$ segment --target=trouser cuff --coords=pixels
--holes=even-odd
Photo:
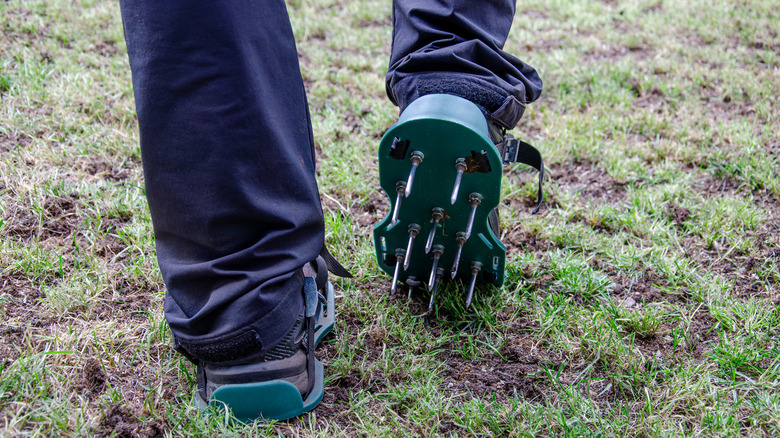
[[[174,348],[195,364],[200,360],[209,363],[225,363],[239,361],[256,356],[273,348],[292,328],[296,321],[297,317],[303,310],[303,276],[300,272],[290,282],[292,287],[282,300],[274,309],[249,325],[233,332],[216,336],[200,336],[191,340],[174,334]]]
[[[393,101],[397,103],[402,112],[412,102],[422,96],[432,94],[447,94],[457,96],[469,100],[478,106],[487,119],[506,129],[514,128],[521,118],[525,109],[525,104],[499,87],[474,76],[440,72],[424,73],[407,77],[398,82],[389,93]]]

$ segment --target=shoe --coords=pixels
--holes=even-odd
[[[328,266],[335,262],[339,276],[350,276],[348,272],[337,263],[324,249],[325,258],[321,257],[304,267],[304,288],[305,304],[292,329],[269,351],[237,363],[218,364],[198,362],[197,373],[198,390],[196,403],[202,411],[211,406],[220,409],[228,409],[236,420],[245,423],[261,420],[286,420],[310,411],[319,404],[323,396],[324,367],[314,356],[314,351],[322,340],[332,329],[335,323],[334,293],[332,284],[327,281]]]
[[[500,201],[503,165],[513,161],[531,165],[540,171],[539,203],[541,204],[543,169],[542,157],[535,148],[514,138],[487,120],[477,105],[460,97],[444,94],[431,94],[420,97],[406,108],[395,125],[388,130],[381,141],[378,153],[380,184],[392,202],[390,213],[374,229],[376,256],[380,268],[393,277],[390,293],[395,293],[399,282],[412,286],[426,284],[431,293],[429,311],[431,311],[439,282],[458,279],[468,286],[465,306],[470,306],[475,286],[482,283],[502,286],[504,279],[506,249],[499,238],[497,207]]]

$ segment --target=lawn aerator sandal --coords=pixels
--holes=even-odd
[[[319,266],[313,276],[306,275],[304,284],[305,310],[288,336],[262,360],[241,365],[223,366],[198,363],[198,395],[195,402],[202,411],[211,405],[220,410],[228,408],[234,418],[240,422],[252,422],[256,420],[286,420],[310,411],[319,404],[323,396],[324,366],[314,357],[314,351],[324,337],[333,329],[335,322],[334,292],[332,284],[327,281],[326,273],[323,280],[322,271],[327,272],[322,256],[315,263]],[[211,393],[206,403],[206,393]],[[351,276],[341,267],[346,276]]]
[[[390,293],[395,293],[399,282],[414,285],[426,283],[431,293],[430,312],[439,282],[457,279],[468,285],[466,303],[469,307],[476,284],[485,283],[501,286],[504,280],[506,249],[499,239],[497,215],[494,210],[500,202],[502,169],[504,164],[519,162],[530,165],[539,170],[539,206],[542,199],[543,164],[540,153],[531,146],[508,135],[496,146],[490,138],[488,123],[478,107],[467,99],[445,94],[431,94],[419,98],[407,107],[395,125],[388,130],[381,141],[378,153],[380,184],[391,200],[391,212],[374,229],[376,256],[380,268],[393,277]]]

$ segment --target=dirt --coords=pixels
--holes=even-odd
[[[10,362],[18,359],[24,345],[24,338],[31,327],[46,327],[58,319],[47,315],[47,312],[41,311],[40,299],[45,296],[38,284],[28,278],[22,273],[17,272],[11,273],[4,273],[0,270],[0,300],[3,306],[4,323],[0,331],[0,357]]]
[[[528,232],[521,222],[513,222],[506,231],[506,237],[502,240],[507,248],[507,257],[511,257],[519,253],[532,253],[541,255],[552,249],[561,247],[557,243],[541,239],[537,235]]]
[[[360,213],[353,216],[361,230],[372,230],[374,225],[378,223],[387,216],[390,210],[390,201],[381,189],[377,187],[375,191],[370,196],[367,202],[364,203],[360,208]]]
[[[498,319],[506,324],[507,340],[494,351],[481,349],[478,357],[462,357],[456,344],[444,345],[432,359],[441,363],[439,392],[455,403],[465,403],[472,399],[509,407],[515,397],[544,404],[555,404],[563,385],[585,384],[598,404],[608,406],[618,400],[641,401],[641,394],[631,395],[610,380],[614,370],[605,369],[598,364],[587,370],[593,359],[578,355],[567,357],[559,350],[552,349],[533,334],[541,329],[533,318],[523,316],[497,315]],[[384,348],[398,344],[377,326],[365,327],[366,315],[346,313],[339,315],[337,337],[347,336],[347,344],[360,348],[361,361],[370,372],[362,375],[357,371],[338,377],[326,388],[322,404],[317,410],[317,423],[321,426],[334,423],[348,431],[355,431],[353,424],[361,422],[347,408],[355,394],[363,391],[378,395],[371,404],[375,410],[391,409],[402,419],[413,400],[392,398],[386,403],[381,395],[407,383],[406,369],[390,375],[372,370]],[[677,346],[688,349],[677,355],[658,356],[658,352],[670,349],[669,343],[659,336],[637,341],[637,346],[647,358],[648,366],[656,362],[677,357],[682,360],[693,355],[697,357],[704,354],[706,343],[712,341],[714,335],[699,336],[697,330],[705,332],[712,327],[699,319],[694,319],[690,339],[691,346]],[[319,356],[326,365],[338,355],[336,344],[326,344],[320,350]],[[429,327],[432,337],[444,336],[446,315],[441,315],[441,321],[434,321]],[[370,294],[387,293],[383,289],[367,284],[359,288]],[[412,313],[423,310],[426,305],[412,302],[409,306]],[[442,430],[459,430],[457,425],[445,421],[441,425]],[[300,422],[307,423],[310,419],[293,419],[287,423],[291,428]],[[402,306],[405,299],[399,298],[390,304]],[[588,383],[581,383],[583,371],[587,371]]]
[[[151,418],[145,403],[149,399],[150,391],[160,391],[159,396],[164,399],[175,400],[177,392],[189,392],[189,388],[183,388],[181,382],[173,376],[158,377],[158,371],[149,365],[145,359],[127,354],[116,360],[99,359],[106,355],[95,352],[91,347],[87,347],[82,355],[74,355],[67,358],[78,372],[71,381],[72,389],[89,402],[82,407],[91,413],[97,411],[93,434],[101,437],[116,436],[140,438],[163,436],[165,431],[170,431],[173,425],[169,424],[166,417]],[[170,354],[170,346],[151,346],[147,356],[153,360],[163,354]],[[111,389],[119,392],[121,399],[105,407],[106,395]],[[127,347],[134,348],[132,341],[128,340]],[[179,400],[180,403],[188,403],[188,400]]]
[[[767,300],[767,303],[777,305],[780,301],[776,289],[773,294],[771,285],[780,285],[780,278],[765,277],[771,265],[780,266],[780,209],[780,200],[774,194],[757,191],[750,192],[744,184],[729,178],[718,179],[709,173],[695,180],[694,190],[703,197],[711,198],[730,197],[743,197],[748,193],[757,209],[765,214],[766,219],[760,223],[756,230],[744,236],[744,239],[752,244],[755,250],[747,255],[738,250],[732,250],[724,242],[716,241],[709,246],[703,244],[694,237],[682,238],[686,256],[699,268],[713,273],[733,283],[733,296],[743,299],[758,298]],[[669,210],[675,223],[682,227],[690,217],[690,212],[673,207],[674,211]]]
[[[696,236],[684,237],[682,243],[686,256],[696,268],[733,282],[732,294],[737,299],[748,300],[761,299],[768,305],[778,306],[780,298],[771,284],[780,284],[780,278],[761,277],[770,267],[780,265],[780,203],[776,196],[759,191],[750,192],[743,183],[727,178],[717,178],[696,168],[687,168],[696,175],[693,189],[703,197],[740,197],[750,193],[756,205],[767,213],[768,219],[759,225],[759,230],[745,237],[753,242],[760,251],[749,254],[728,251],[727,247],[705,248]],[[447,357],[452,364],[450,377],[457,381],[479,381],[483,387],[497,394],[510,390],[523,394],[526,399],[550,399],[555,396],[556,386],[545,381],[542,371],[550,368],[536,365],[550,360],[543,351],[535,351],[534,339],[515,338],[501,349],[509,364],[469,361],[457,364],[457,358]],[[655,332],[645,336],[635,335],[633,343],[649,365],[665,367],[692,361],[708,360],[718,339],[717,329],[719,322],[711,316],[706,306],[698,306],[698,311],[692,314],[688,325],[684,327],[665,320]],[[628,307],[630,311],[639,311],[649,305],[691,306],[692,299],[686,286],[669,284],[660,273],[646,267],[630,279],[611,267],[591,260],[591,266],[608,275],[615,285],[611,293],[616,301]],[[550,174],[560,189],[578,193],[581,201],[618,205],[626,200],[624,187],[615,181],[596,163],[576,161],[550,166]],[[505,241],[509,254],[518,251],[533,252],[543,267],[546,252],[558,247],[555,243],[541,239],[516,221],[507,231]],[[614,374],[614,370],[601,370],[594,366],[588,377],[594,385],[593,399],[598,403],[628,399],[638,403],[642,400],[631,391],[603,377]],[[669,201],[665,208],[664,216],[683,233],[692,218],[691,209]],[[548,274],[531,279],[540,291],[550,286],[552,279]],[[651,107],[664,98],[661,94],[650,90],[644,102]],[[571,374],[578,372],[575,368],[562,374],[561,382],[571,382]],[[515,378],[509,381],[504,374],[495,372],[496,368],[508,369]]]
[[[106,437],[127,438],[152,438],[165,436],[166,424],[160,419],[156,419],[145,422],[140,420],[135,414],[119,403],[116,403],[111,405],[104,410],[98,426],[95,432],[95,436],[102,438]]]
[[[90,157],[88,158],[76,163],[76,167],[83,171],[89,175],[98,177],[102,179],[115,182],[124,180],[131,176],[131,169],[127,167],[119,167],[98,157]]]
[[[11,133],[0,132],[0,156],[6,153],[13,152],[18,149],[23,149],[27,147],[32,143],[32,139],[26,136],[18,137]]]
[[[3,228],[3,234],[29,241],[34,238],[43,241],[53,237],[61,237],[69,234],[74,230],[78,230],[78,224],[80,220],[77,213],[76,201],[71,195],[62,197],[50,197],[45,199],[38,210],[26,203],[20,201],[12,200],[8,203]]]
[[[77,387],[88,391],[92,393],[98,394],[105,390],[106,387],[107,377],[102,365],[99,359],[95,357],[91,357],[87,359],[85,366],[82,368],[81,385],[77,385]]]
[[[519,336],[503,347],[500,354],[493,354],[476,359],[464,358],[450,352],[454,346],[446,344],[432,360],[441,362],[442,383],[439,389],[442,393],[458,402],[464,402],[472,398],[491,400],[496,394],[500,404],[507,404],[515,395],[542,401],[557,397],[555,393],[541,375],[542,366],[555,365],[551,360],[552,355],[536,344],[531,337]],[[347,336],[349,345],[364,345],[366,349],[361,349],[364,362],[371,371],[361,376],[356,372],[336,378],[325,390],[323,402],[317,410],[317,422],[322,426],[336,424],[348,431],[355,431],[353,424],[361,422],[346,407],[354,395],[362,391],[380,395],[391,391],[395,387],[407,384],[407,372],[404,368],[388,376],[372,367],[380,358],[381,351],[389,345],[397,345],[397,341],[387,338],[387,332],[375,325],[366,330],[363,321],[366,315],[352,315],[348,313],[339,315],[337,337]],[[382,403],[383,397],[379,396],[376,402],[376,410],[391,409],[403,420],[407,407],[415,401],[410,399],[391,399],[389,404]],[[326,365],[338,355],[335,344],[326,344],[320,350],[319,356]],[[442,336],[442,328],[437,325],[431,327],[432,336]],[[293,427],[300,422],[310,421],[304,418],[291,420],[287,423]],[[367,336],[358,339],[358,334],[364,331]],[[519,330],[523,322],[518,322],[517,326]],[[376,293],[386,293],[376,289]],[[450,424],[450,429],[456,426]]]
[[[607,204],[615,204],[625,200],[626,194],[624,185],[616,181],[609,175],[604,167],[597,163],[581,159],[576,159],[571,162],[552,164],[547,171],[551,179],[555,181],[559,190],[578,194],[584,200],[593,200]]]
[[[147,311],[162,312],[159,300],[159,285],[119,274],[124,268],[125,257],[121,255],[127,246],[115,235],[132,217],[102,217],[96,229],[88,230],[96,221],[86,212],[83,200],[75,193],[44,198],[36,207],[15,199],[5,199],[2,238],[12,240],[23,246],[36,245],[42,253],[50,252],[59,256],[59,265],[47,268],[35,267],[41,271],[32,276],[23,265],[0,268],[0,299],[4,324],[0,330],[0,369],[6,369],[30,350],[38,352],[49,350],[51,341],[64,333],[85,331],[95,318],[143,327],[148,321]],[[116,388],[128,403],[112,405],[103,413],[95,432],[96,436],[159,437],[169,428],[160,420],[140,420],[149,415],[140,404],[146,398],[156,370],[136,363],[100,362],[103,354],[96,352],[91,345],[81,345],[80,350],[60,357],[61,372],[68,373],[74,392],[89,401],[83,407],[88,412],[94,412],[104,400],[104,395],[109,388]],[[55,287],[74,270],[82,255],[87,253],[104,261],[110,277],[117,278],[112,289],[95,298],[87,314],[81,310],[74,314],[54,315],[46,302],[45,289]],[[168,375],[162,387],[164,397],[173,398],[179,380]],[[128,339],[127,345],[113,344],[112,348],[133,347]],[[151,357],[161,354],[154,346],[149,353]]]
[[[496,394],[498,403],[508,406],[514,396],[518,396],[524,399],[545,404],[548,399],[555,399],[557,395],[556,391],[551,388],[546,380],[539,357],[530,358],[533,362],[527,363],[512,361],[503,361],[495,357],[491,357],[486,360],[465,359],[447,354],[439,358],[445,363],[444,375],[448,378],[442,389],[445,396],[450,396],[456,400],[460,398],[466,400],[470,398],[488,399]]]

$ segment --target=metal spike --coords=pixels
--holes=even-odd
[[[437,228],[439,221],[443,218],[444,214],[444,210],[438,207],[434,207],[432,211],[433,223],[432,227],[429,233],[425,248],[425,254],[429,253],[432,246]]]
[[[413,151],[411,155],[412,167],[409,174],[408,179],[406,184],[405,197],[409,196],[411,192],[414,179],[417,169],[419,165],[422,161],[424,157],[423,153],[419,151]]]
[[[480,262],[474,261],[471,264],[471,270],[472,274],[470,284],[467,292],[466,303],[466,308],[469,308],[472,300],[476,282],[477,276],[481,269],[482,265]]]
[[[412,293],[415,287],[419,286],[419,282],[415,276],[411,276],[406,279],[406,282],[409,286],[408,295],[406,299],[411,300]]]
[[[429,289],[433,287],[434,282],[437,270],[438,263],[441,256],[445,248],[441,245],[435,245],[433,248],[434,255],[432,268],[428,284],[429,284]]]
[[[396,261],[392,283],[390,292],[392,296],[396,293],[399,275],[402,266],[406,251],[400,248],[396,250]]]
[[[451,271],[451,278],[454,279],[457,273],[459,262],[464,245],[466,241],[465,232],[456,232],[456,241],[458,245],[457,251]]]
[[[435,278],[433,283],[433,287],[431,289],[431,295],[429,303],[428,312],[432,312],[434,300],[439,284],[444,272],[444,268],[438,268],[436,271]]]
[[[400,208],[403,197],[402,196],[406,189],[407,183],[403,181],[397,181],[396,186],[397,196],[391,220],[391,226],[395,225],[398,221],[398,217],[400,212]]]
[[[482,196],[478,193],[474,192],[469,195],[469,202],[471,203],[472,207],[468,221],[465,233],[465,237],[467,240],[470,236],[472,230],[475,217],[476,210],[478,205],[482,202]]]
[[[419,225],[413,223],[410,224],[408,229],[409,235],[409,240],[407,245],[406,254],[403,266],[404,270],[408,269],[411,257],[413,243],[421,228]]]
[[[456,201],[460,186],[463,174],[467,168],[466,162],[464,158],[458,158],[455,165],[457,173],[451,197],[451,205],[453,205]]]

